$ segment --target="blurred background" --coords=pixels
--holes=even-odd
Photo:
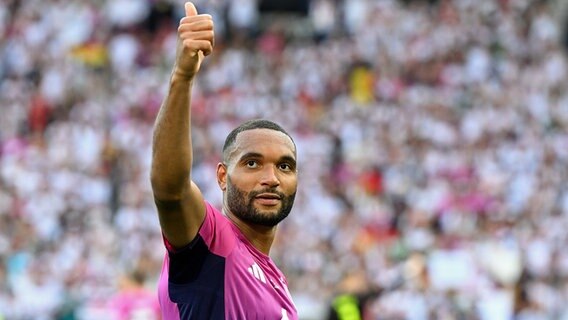
[[[280,122],[295,138],[299,151],[300,188],[292,214],[280,227],[271,255],[287,276],[301,319],[334,319],[365,308],[365,319],[568,319],[568,96],[566,15],[568,0],[539,0],[313,0],[309,1],[197,0],[198,12],[212,14],[216,24],[216,49],[205,61],[193,92],[194,178],[210,202],[219,207],[222,199],[214,174],[226,133],[243,120],[262,117]],[[26,0],[1,0],[0,5],[0,319],[154,319],[157,279],[165,252],[149,183],[152,125],[167,87],[175,51],[177,23],[183,14],[183,0]]]

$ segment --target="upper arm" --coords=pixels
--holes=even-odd
[[[179,198],[158,197],[155,193],[154,198],[157,207],[162,233],[169,243],[176,248],[182,247],[190,243],[196,236],[204,220],[206,208],[202,193],[194,183],[190,182]]]

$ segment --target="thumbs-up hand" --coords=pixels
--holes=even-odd
[[[187,79],[192,79],[199,70],[202,61],[204,57],[212,53],[214,42],[214,27],[211,15],[205,14],[198,14],[196,9],[193,3],[187,2],[185,5],[185,16],[180,21],[178,29],[178,41],[176,57],[176,64],[174,68],[174,73]]]

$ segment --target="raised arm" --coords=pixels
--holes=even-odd
[[[155,201],[158,211],[162,231],[167,240],[175,247],[181,247],[187,244],[195,237],[204,218],[205,208],[201,192],[191,180],[192,153],[191,132],[191,118],[190,105],[192,84],[199,70],[203,58],[212,52],[214,42],[213,21],[210,15],[198,15],[196,8],[189,2],[185,4],[186,16],[180,20],[180,24],[178,28],[178,43],[175,63],[170,80],[169,90],[162,104],[156,120],[154,129],[151,174],[151,182]]]

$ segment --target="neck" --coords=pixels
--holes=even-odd
[[[253,246],[264,254],[268,255],[274,239],[276,231],[276,227],[271,227],[248,223],[240,219],[229,211],[226,209],[225,214],[239,229],[247,239]]]

